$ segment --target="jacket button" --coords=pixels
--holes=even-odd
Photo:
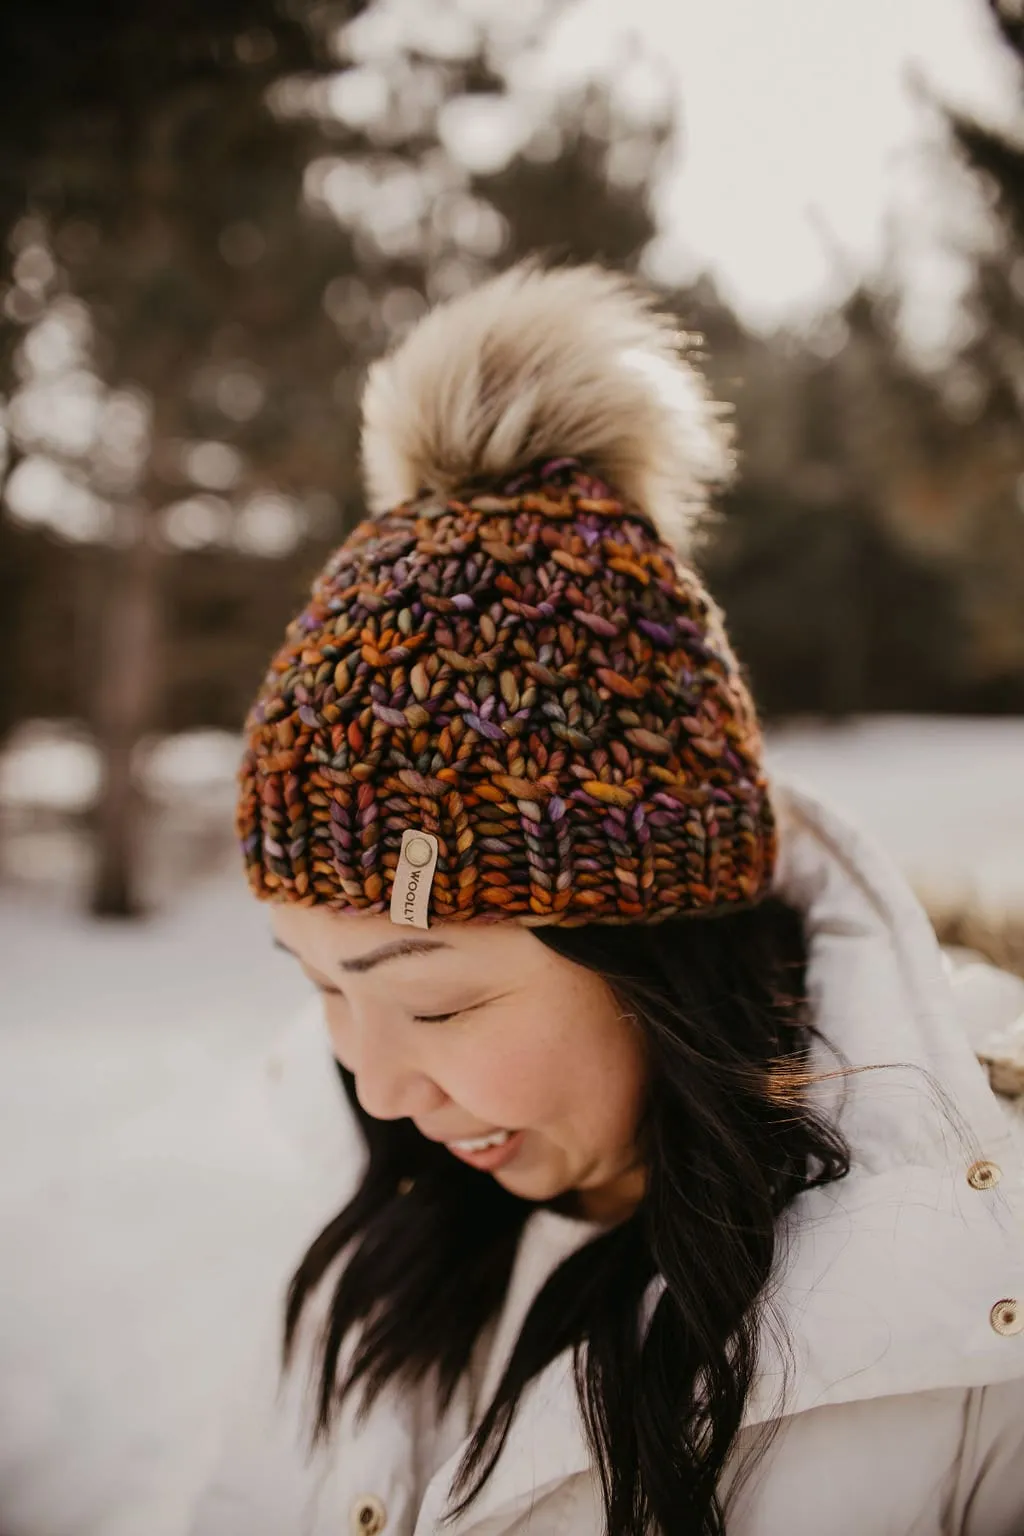
[[[1005,1336],[1014,1336],[1024,1331],[1024,1310],[1015,1298],[1003,1298],[994,1305],[990,1313],[990,1324],[996,1332]]]
[[[372,1494],[366,1494],[359,1497],[352,1506],[350,1525],[352,1536],[375,1536],[384,1529],[386,1522],[386,1509],[382,1502]]]
[[[967,1180],[971,1187],[977,1190],[991,1189],[1001,1181],[1002,1171],[998,1165],[986,1160],[980,1160],[973,1163],[967,1171]]]

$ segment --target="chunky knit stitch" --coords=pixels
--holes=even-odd
[[[383,913],[388,907],[403,831],[412,826],[436,835],[439,853],[430,899],[430,921],[515,919],[528,925],[645,922],[748,905],[766,894],[774,868],[775,836],[755,711],[716,607],[693,570],[662,539],[644,509],[625,501],[572,457],[466,485],[458,495],[424,495],[359,524],[329,560],[271,665],[247,722],[248,743],[241,770],[238,827],[252,889],[258,897]]]

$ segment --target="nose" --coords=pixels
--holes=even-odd
[[[367,1071],[363,1069],[354,1073],[356,1094],[363,1109],[374,1118],[382,1120],[412,1119],[422,1121],[446,1103],[446,1096],[430,1079],[419,1073]]]
[[[397,1042],[389,1041],[384,1030],[362,1029],[355,1050],[347,1053],[352,1058],[345,1063],[353,1073],[358,1100],[367,1114],[382,1120],[410,1119],[423,1120],[448,1101],[444,1092],[429,1076],[405,1058]]]

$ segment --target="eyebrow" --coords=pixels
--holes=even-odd
[[[453,948],[450,944],[437,940],[421,940],[402,938],[388,943],[350,961],[337,961],[338,968],[345,973],[365,973],[388,960],[424,954],[439,950]],[[272,941],[275,946],[298,958],[297,953],[275,936]]]

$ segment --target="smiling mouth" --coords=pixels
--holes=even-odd
[[[483,1136],[464,1138],[444,1142],[445,1149],[454,1157],[483,1172],[497,1172],[517,1157],[523,1145],[526,1134],[523,1130],[512,1131],[503,1129]]]
[[[450,1148],[467,1153],[479,1153],[494,1147],[498,1147],[504,1145],[514,1133],[509,1130],[501,1130],[486,1136],[447,1141],[446,1145]]]

